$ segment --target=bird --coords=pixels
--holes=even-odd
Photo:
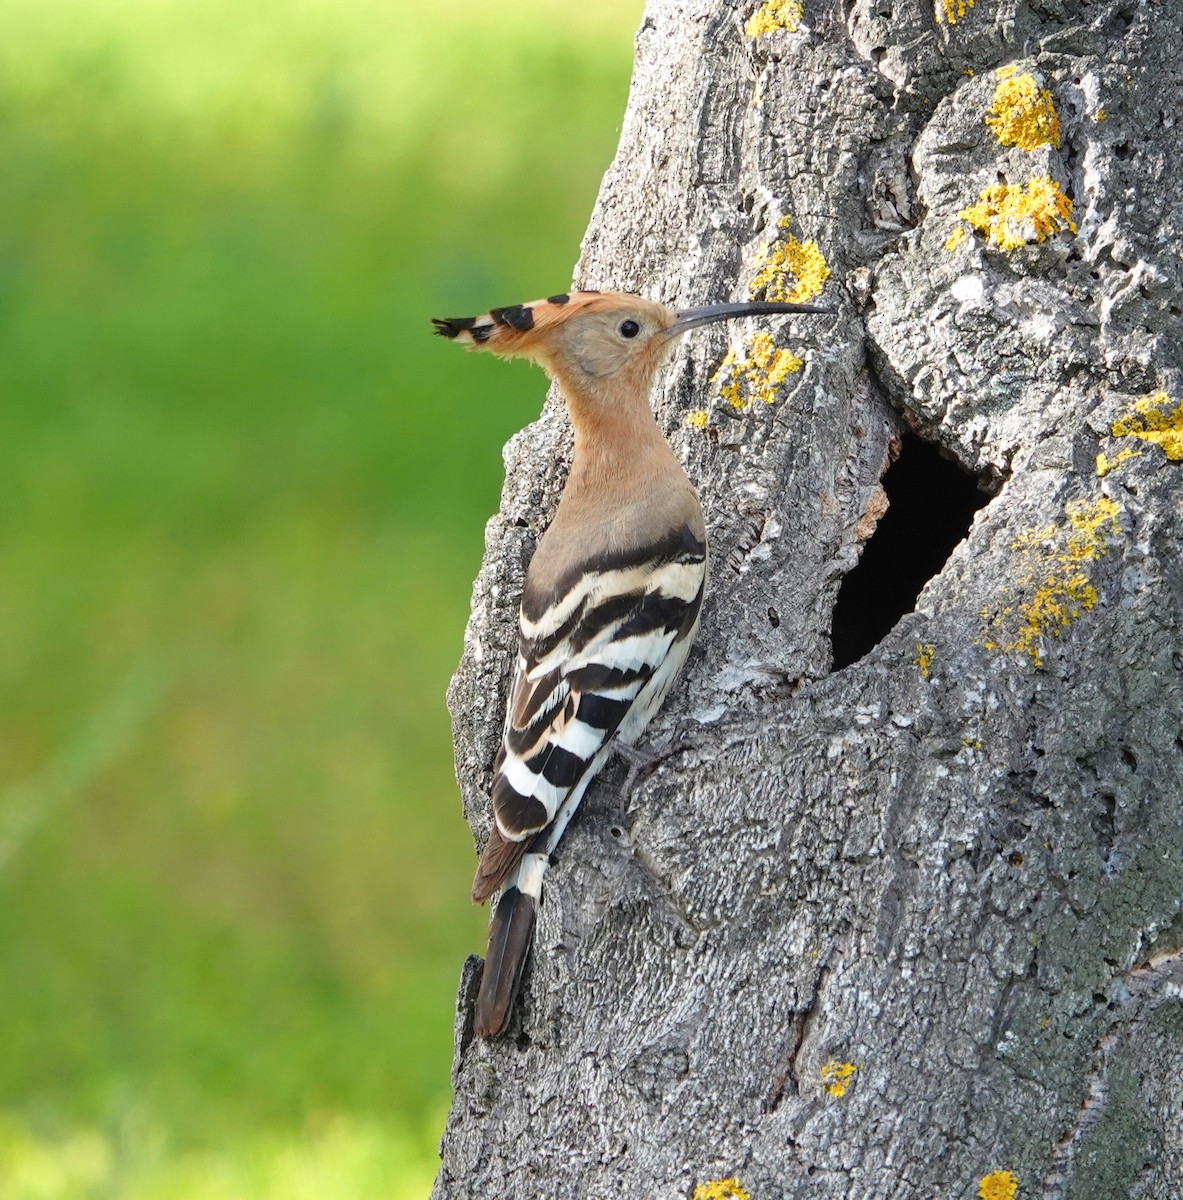
[[[587,789],[617,745],[631,746],[656,714],[684,663],[699,623],[708,570],[707,530],[697,494],[654,418],[649,399],[659,368],[676,339],[701,324],[760,315],[833,312],[828,307],[782,302],[724,303],[680,311],[630,293],[583,290],[501,308],[474,317],[433,319],[436,333],[463,346],[535,361],[559,385],[574,429],[573,460],[556,510],[529,563],[520,603],[518,651],[491,788],[493,825],[477,866],[471,898],[481,904],[500,892],[491,918],[488,947],[473,1014],[473,1032],[482,1039],[504,1035],[513,1014],[550,859]]]

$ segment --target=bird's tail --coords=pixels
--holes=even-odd
[[[590,782],[601,769],[611,750],[606,745],[595,756],[560,805],[552,822],[532,840],[505,881],[491,924],[485,963],[475,1007],[474,1033],[481,1038],[496,1037],[503,1033],[511,1017],[522,974],[531,945],[534,927],[541,899],[543,881],[552,854],[575,813]],[[479,869],[473,897],[478,900],[482,876]]]
[[[530,845],[530,840],[514,841],[504,838],[495,822],[491,829],[489,838],[481,855],[473,882],[471,895],[474,903],[483,904],[499,889],[505,887]]]
[[[546,854],[529,853],[524,856],[502,892],[491,922],[485,962],[475,1006],[474,1033],[483,1038],[497,1037],[503,1033],[511,1017],[522,974],[529,952],[548,859]]]

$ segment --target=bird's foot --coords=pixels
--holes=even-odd
[[[627,765],[626,777],[621,786],[621,793],[627,800],[638,780],[649,778],[662,763],[692,747],[694,743],[693,728],[698,723],[688,722],[677,727],[667,739],[660,744],[648,743],[637,745],[627,744],[617,740],[612,743],[614,750]]]

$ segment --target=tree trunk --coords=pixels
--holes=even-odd
[[[594,784],[551,872],[517,1018],[503,1041],[472,1041],[469,1009],[480,960],[467,965],[458,1006],[455,1088],[434,1198],[689,1198],[698,1184],[733,1177],[756,1200],[778,1197],[1173,1197],[1183,1179],[1183,426],[1180,145],[1182,17],[1175,5],[1069,0],[921,0],[807,0],[798,26],[762,32],[749,18],[793,11],[703,0],[651,0],[638,36],[635,76],[618,155],[605,180],[576,274],[579,286],[632,290],[683,305],[747,298],[750,285],[783,249],[818,242],[842,315],[706,331],[685,341],[654,397],[660,419],[701,494],[713,548],[711,586],[696,649],[650,737],[666,756],[628,789],[622,764]],[[504,503],[493,521],[451,702],[465,811],[481,837],[511,665],[523,569],[558,497],[570,445],[566,415],[553,395],[540,421],[509,443]],[[994,496],[908,613],[858,662],[833,672],[830,637],[838,590],[886,510],[882,480],[893,453],[921,454],[905,428],[952,456]],[[805,362],[739,412],[720,394],[731,379],[758,393],[769,381],[749,340],[761,328]],[[952,504],[937,472],[923,473],[897,552],[928,548],[926,520]],[[869,581],[859,621],[890,620],[900,589],[887,563]],[[708,409],[706,430],[685,423],[692,409]],[[719,368],[728,344],[744,365]]]

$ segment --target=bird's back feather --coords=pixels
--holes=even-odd
[[[587,561],[570,575],[566,590],[541,602],[527,593],[522,606],[519,655],[492,791],[495,828],[479,864],[473,891],[477,900],[490,896],[512,873],[528,842],[544,833],[561,806],[641,698],[647,721],[660,704],[676,671],[659,671],[680,641],[689,644],[701,603],[706,571],[706,545],[687,528],[665,542],[628,557],[616,556]],[[679,667],[686,647],[673,655]],[[655,674],[661,694],[654,695]]]

